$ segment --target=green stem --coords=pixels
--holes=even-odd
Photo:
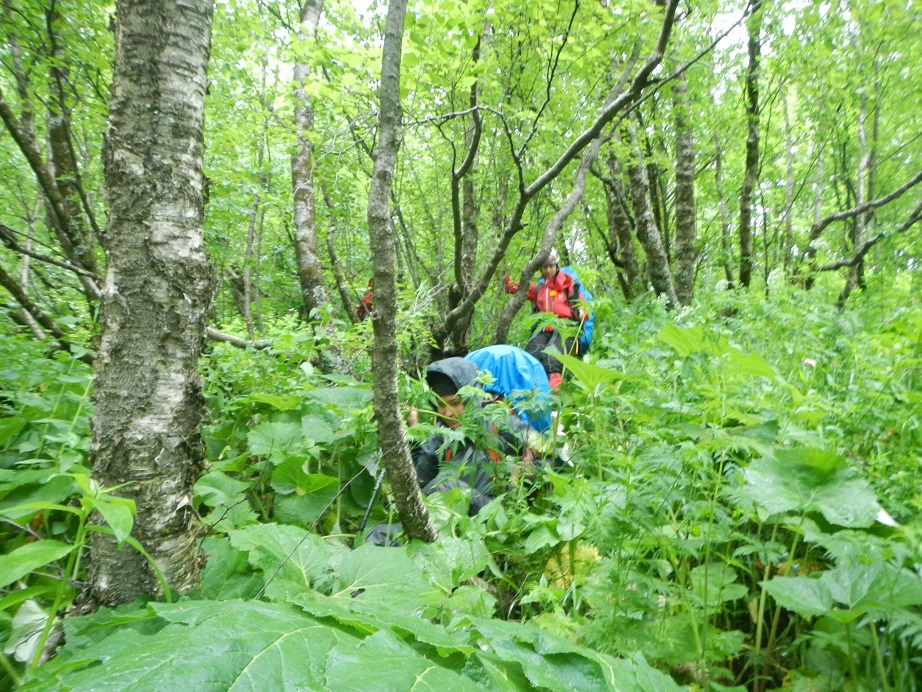
[[[51,609],[42,631],[30,668],[38,667],[43,651],[62,601],[70,579],[75,573],[75,569],[79,563],[79,556],[85,543],[86,529],[85,529],[89,511],[85,510],[80,515],[78,528],[76,533],[74,550],[70,553],[67,566],[59,584]]]
[[[762,674],[763,678],[768,675],[770,656],[776,641],[777,630],[780,619],[781,607],[776,605],[774,611],[771,628],[766,646],[766,652],[765,659],[763,663]],[[788,554],[788,566],[789,571],[793,567],[795,554],[799,542],[800,536],[800,532],[795,532],[792,544]],[[801,525],[804,522],[802,518]]]
[[[13,684],[14,688],[20,686],[22,682],[22,678],[17,673],[14,666],[3,652],[0,652],[0,664],[7,673]]]
[[[853,646],[850,623],[845,625],[846,630],[848,651],[849,667],[851,678],[851,685],[853,689],[858,689],[857,684],[858,677],[855,652],[853,650]]]
[[[876,622],[872,620],[870,623],[872,638],[876,661],[879,669],[880,679],[884,692],[889,692],[890,686],[887,680],[887,674],[882,655],[877,629]]]
[[[761,651],[763,623],[767,597],[767,592],[763,585],[761,591],[757,619],[756,640],[754,649],[757,654]],[[766,559],[763,575],[763,582],[767,582],[769,578],[770,565]],[[770,542],[774,544],[778,529],[777,522],[774,526]]]

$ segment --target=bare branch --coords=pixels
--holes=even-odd
[[[861,262],[870,249],[884,238],[894,235],[904,233],[914,225],[922,220],[922,200],[920,200],[908,218],[899,228],[891,232],[883,231],[864,242],[850,258],[844,258],[832,263],[816,267],[814,271],[820,272],[827,271],[832,271],[847,267],[852,267]]]

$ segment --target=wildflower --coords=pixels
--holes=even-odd
[[[807,358],[803,360],[803,365],[813,368],[815,368],[817,364],[816,359]]]

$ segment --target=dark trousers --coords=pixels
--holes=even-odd
[[[536,358],[543,366],[547,374],[562,373],[563,366],[560,361],[544,352],[544,350],[552,346],[563,354],[574,354],[574,338],[564,340],[556,329],[551,329],[550,331],[542,330],[534,333],[526,345],[525,351]]]

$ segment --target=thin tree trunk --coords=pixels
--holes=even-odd
[[[689,105],[686,74],[682,72],[673,83],[676,137],[675,239],[675,290],[679,302],[684,305],[691,304],[694,293],[695,270],[697,262],[696,212],[694,189],[695,169],[695,157],[693,133],[688,117]]]
[[[867,97],[862,95],[859,111],[857,127],[859,158],[856,174],[855,197],[855,206],[859,207],[867,202],[868,181],[871,153],[867,138]],[[844,304],[851,293],[863,283],[863,257],[850,267],[846,278],[846,282],[838,298],[838,304]],[[866,211],[855,215],[850,241],[853,251],[857,251],[863,244],[870,211]]]
[[[103,489],[121,485],[115,494],[132,499],[138,511],[132,533],[159,567],[170,588],[184,594],[196,584],[203,561],[198,549],[202,525],[192,506],[193,485],[204,466],[204,449],[200,432],[204,402],[198,365],[215,277],[205,251],[203,228],[203,119],[213,6],[211,0],[118,0],[116,16],[113,80],[104,159],[109,222],[103,241],[109,260],[101,307],[101,342],[94,380],[96,410],[92,438],[93,477]],[[112,606],[162,594],[160,584],[147,560],[130,546],[117,547],[112,536],[93,533],[87,598],[94,604]]]
[[[649,193],[649,184],[634,120],[628,119],[627,139],[632,151],[632,158],[628,166],[628,175],[630,180],[637,236],[646,255],[648,272],[651,283],[657,295],[664,295],[669,305],[676,306],[680,304],[676,294],[665,248],[652,211]]]
[[[327,248],[331,266],[333,270],[336,284],[342,305],[349,321],[355,324],[358,320],[354,303],[349,294],[337,254],[335,246],[336,228],[335,206],[326,185],[322,184],[321,188],[324,199],[330,215],[330,222],[327,234]]]
[[[607,161],[610,177],[604,181],[607,205],[607,215],[609,228],[608,239],[609,254],[616,266],[623,270],[624,282],[622,289],[626,300],[633,300],[643,289],[643,283],[634,246],[632,229],[633,225],[627,206],[627,197],[623,184],[623,178],[621,166],[614,153],[610,153]]]
[[[372,350],[372,373],[374,385],[374,412],[377,423],[383,463],[394,494],[395,502],[405,532],[411,538],[431,542],[438,537],[427,512],[413,466],[399,407],[398,388],[398,347],[396,337],[396,320],[397,308],[395,235],[389,222],[391,190],[397,155],[401,142],[400,70],[403,28],[406,10],[406,0],[389,0],[386,19],[379,98],[378,137],[368,202],[367,218],[372,256],[375,307],[373,319],[374,344]]]
[[[723,155],[722,146],[719,134],[715,132],[715,184],[720,212],[721,224],[721,262],[728,288],[732,288],[734,284],[734,274],[731,261],[731,252],[730,231],[731,225],[730,214],[723,188],[722,159]]]
[[[759,150],[759,66],[761,49],[760,32],[762,18],[761,7],[761,0],[750,0],[748,9],[749,17],[747,25],[749,35],[748,42],[748,65],[745,79],[746,111],[748,132],[747,136],[744,179],[740,194],[739,239],[740,243],[740,267],[739,282],[744,287],[748,287],[751,282],[753,263],[753,222],[752,215],[753,193],[758,180]]]
[[[785,142],[786,154],[785,200],[784,217],[785,239],[782,264],[785,273],[787,274],[793,257],[795,243],[793,233],[794,175],[794,147],[793,134],[790,121],[790,110],[786,90],[782,90],[782,99],[784,111]]]
[[[302,301],[302,319],[308,319],[313,309],[330,304],[324,283],[317,236],[311,136],[313,135],[314,117],[314,106],[304,87],[310,75],[310,67],[300,58],[294,65],[294,84],[296,144],[291,163],[291,169],[294,209],[294,244]],[[322,0],[306,0],[301,10],[298,41],[305,46],[314,41],[322,7]]]

